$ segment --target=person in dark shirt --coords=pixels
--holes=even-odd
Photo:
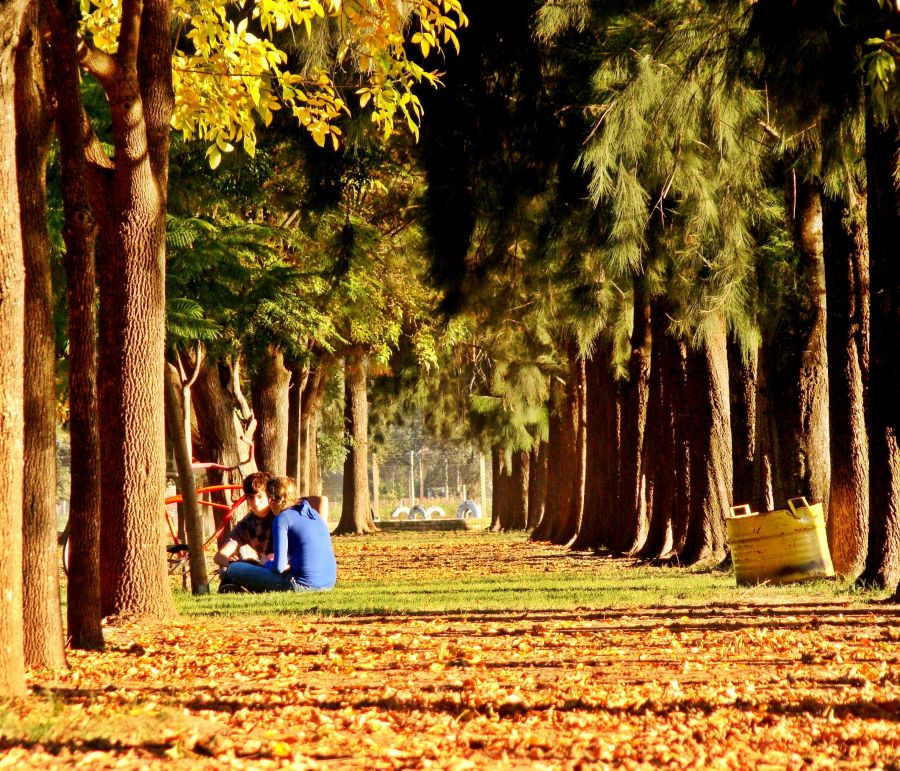
[[[272,552],[271,537],[272,523],[276,512],[270,505],[266,489],[271,476],[265,472],[256,472],[245,477],[242,483],[249,513],[236,523],[213,559],[223,569],[220,573],[220,592],[238,591],[242,588],[233,580],[228,571],[231,565],[240,560],[250,560],[261,564],[269,559]]]
[[[276,477],[268,481],[267,488],[270,508],[280,510],[272,525],[273,558],[262,566],[245,563],[234,563],[229,568],[230,579],[252,591],[300,591],[332,588],[336,581],[336,562],[327,524],[318,512],[304,499],[295,505],[296,489],[294,480],[289,477]]]

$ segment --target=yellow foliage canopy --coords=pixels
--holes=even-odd
[[[423,109],[412,87],[423,81],[437,86],[439,73],[424,68],[407,56],[406,43],[416,45],[425,57],[441,53],[448,42],[458,51],[457,29],[469,23],[458,0],[255,0],[249,3],[219,0],[175,0],[173,9],[176,28],[181,29],[173,56],[173,83],[176,101],[172,125],[189,139],[207,141],[210,166],[215,167],[239,143],[250,156],[255,153],[257,120],[268,126],[276,110],[287,108],[320,146],[338,146],[341,132],[334,120],[351,110],[344,97],[348,77],[354,77],[353,91],[360,109],[368,107],[385,138],[392,133],[399,118],[416,137]],[[84,28],[98,48],[113,54],[117,43],[122,0],[84,0]],[[314,34],[314,25],[327,25],[331,54],[328,66],[310,66],[298,71],[281,43],[285,31],[302,30],[308,38]]]

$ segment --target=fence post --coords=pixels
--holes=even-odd
[[[410,461],[409,482],[410,504],[410,510],[415,504],[415,452],[410,450]]]

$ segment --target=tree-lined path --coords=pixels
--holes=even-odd
[[[25,763],[31,767],[149,768],[580,768],[584,766],[734,768],[872,767],[900,762],[896,725],[900,704],[900,607],[842,600],[825,586],[734,590],[727,575],[707,584],[707,594],[684,595],[690,584],[670,570],[626,570],[614,560],[582,560],[562,549],[489,534],[338,540],[338,552],[346,593],[393,583],[428,589],[429,582],[447,577],[458,584],[458,605],[496,565],[496,587],[542,571],[564,587],[588,578],[598,587],[619,585],[619,607],[582,605],[563,610],[468,609],[451,613],[426,611],[336,616],[297,614],[297,603],[312,603],[325,613],[332,596],[263,608],[258,597],[226,596],[213,608],[185,598],[180,619],[172,623],[146,622],[107,629],[107,652],[71,652],[69,672],[32,672],[29,683],[37,697],[7,709],[0,720],[0,767]],[[647,603],[640,584],[657,588],[659,601]]]

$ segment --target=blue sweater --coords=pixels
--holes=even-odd
[[[267,566],[276,573],[283,573],[289,569],[292,577],[303,586],[311,588],[332,588],[336,580],[336,564],[329,531],[327,524],[305,499],[297,505],[283,511],[275,517],[272,527],[272,539],[274,558]]]

